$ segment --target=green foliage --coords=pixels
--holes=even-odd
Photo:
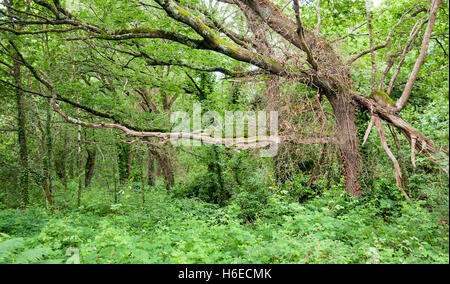
[[[25,211],[7,210],[0,210],[0,232],[5,234],[22,237],[39,232],[41,227],[46,223],[48,217],[46,212],[44,210],[31,208]]]
[[[394,185],[385,179],[374,185],[367,197],[357,199],[349,197],[342,185],[337,185],[304,203],[300,204],[287,192],[253,183],[254,187],[242,188],[234,195],[227,206],[220,207],[194,198],[176,198],[167,193],[163,188],[153,188],[143,207],[124,207],[104,215],[93,212],[61,211],[49,216],[41,211],[46,222],[38,222],[37,227],[29,225],[34,222],[32,217],[23,218],[19,216],[34,216],[33,210],[1,210],[3,224],[14,224],[17,218],[26,230],[10,229],[11,238],[3,233],[0,238],[0,261],[6,263],[26,263],[43,262],[52,260],[73,263],[79,258],[80,263],[448,263],[449,245],[449,225],[439,220],[443,217],[439,211],[430,212],[423,202],[407,202],[400,198]],[[130,200],[139,200],[139,192],[130,190]],[[3,225],[1,232],[8,228]]]
[[[51,259],[47,258],[52,254],[52,249],[43,246],[32,248],[24,248],[25,244],[24,239],[20,238],[12,238],[0,242],[0,264],[10,263],[25,264],[50,263],[61,263],[61,259]],[[10,237],[5,234],[1,234],[1,239]]]
[[[247,189],[242,190],[233,197],[232,201],[231,206],[235,206],[235,210],[238,212],[237,217],[243,221],[252,222],[256,220],[261,214],[264,214],[264,209],[266,208],[270,194],[267,190],[267,188],[255,186]]]
[[[283,186],[283,190],[295,201],[299,202],[303,202],[311,199],[319,195],[322,189],[320,183],[321,182],[314,184],[308,185],[309,178],[310,177],[302,174],[298,174],[293,177],[292,180],[287,181]]]
[[[403,197],[393,181],[385,179],[378,179],[370,189],[365,192],[366,198],[363,199],[364,206],[370,206],[372,212],[388,221],[393,217],[398,217],[401,212]]]
[[[220,184],[219,179],[216,173],[212,172],[203,172],[191,176],[189,180],[182,186],[173,189],[174,195],[179,197],[198,198],[206,202],[218,203],[223,193]]]

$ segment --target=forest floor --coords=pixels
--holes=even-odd
[[[108,198],[98,198],[102,194],[109,194],[100,189],[90,189],[84,193],[83,206],[78,209],[58,209],[53,214],[48,210],[33,208],[22,210],[0,209],[0,263],[54,262],[71,263],[295,263],[449,263],[449,237],[448,214],[442,220],[443,211],[428,209],[422,202],[355,199],[349,197],[341,191],[329,191],[305,203],[295,202],[279,194],[273,194],[253,212],[249,202],[236,199],[224,208],[192,198],[175,198],[162,189],[153,188],[146,192],[146,203],[142,206],[140,191],[132,189],[124,195],[118,204],[112,204]],[[63,203],[75,197],[75,190],[58,196],[59,203]]]

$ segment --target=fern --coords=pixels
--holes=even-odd
[[[20,248],[24,244],[24,240],[21,238],[16,238],[8,240],[7,240],[0,243],[0,261],[6,260],[7,259]]]
[[[64,263],[64,259],[47,259],[49,260],[44,260],[37,262],[40,264],[62,264]]]
[[[24,240],[21,238],[12,238],[14,239],[7,240],[0,243],[0,263],[14,263],[21,264],[44,263],[62,263],[63,260],[58,259],[50,260],[42,260],[52,252],[52,249],[45,247],[39,247],[31,249],[22,249],[24,245]]]
[[[53,251],[49,248],[45,247],[39,247],[30,250],[26,250],[22,252],[16,257],[16,261],[15,262],[22,264],[36,263],[37,262],[41,260]]]

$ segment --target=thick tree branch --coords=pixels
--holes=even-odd
[[[305,52],[307,55],[307,61],[310,63],[314,70],[318,71],[318,65],[315,60],[312,53],[307,44],[305,38],[305,33],[303,25],[301,18],[299,7],[299,3],[298,0],[293,1],[294,5],[294,9],[297,23],[297,33],[300,39],[300,41],[302,48]]]
[[[426,155],[434,162],[438,165],[442,167],[440,160],[444,154],[447,157],[443,159],[448,159],[449,152],[447,148],[441,147],[437,149],[434,141],[424,135],[419,131],[410,125],[397,115],[385,110],[385,108],[379,105],[374,101],[370,99],[354,94],[352,98],[356,105],[363,110],[367,110],[371,112],[371,114],[377,116],[383,120],[389,123],[395,127],[400,130],[407,140],[412,144],[413,136],[415,140],[414,146],[417,150],[422,153]],[[448,173],[448,168],[443,168],[444,172]]]
[[[120,130],[126,134],[126,135],[145,139],[150,138],[159,138],[172,141],[187,139],[201,142],[207,145],[223,145],[238,151],[252,149],[264,148],[273,144],[278,144],[287,139],[282,137],[275,136],[240,138],[217,138],[206,135],[202,132],[186,133],[153,132],[137,131],[131,129],[121,124],[106,123],[102,122],[98,124],[87,123],[75,118],[71,117],[62,111],[57,104],[58,96],[56,88],[45,73],[36,69],[28,62],[25,59],[15,45],[12,45],[15,51],[21,64],[25,66],[31,73],[35,79],[44,85],[51,93],[51,103],[53,110],[65,119],[69,123],[92,129],[115,129]],[[309,139],[289,139],[289,141],[299,144],[318,144],[329,143],[335,139],[330,138],[313,138]]]

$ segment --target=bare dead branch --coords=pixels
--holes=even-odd
[[[321,16],[320,7],[321,1],[319,0],[317,0],[316,10],[317,20],[316,31],[315,31],[317,36],[319,36],[321,27]]]
[[[379,105],[374,101],[370,99],[363,97],[359,95],[353,95],[352,98],[353,100],[361,109],[370,111],[373,115],[377,115],[381,119],[389,123],[401,131],[405,138],[412,144],[412,137],[415,137],[415,148],[427,156],[436,164],[440,167],[448,174],[448,169],[443,167],[441,159],[448,159],[449,151],[441,146],[438,150],[435,145],[435,142],[410,125],[397,115],[385,110],[385,108]],[[440,157],[442,152],[446,157],[444,158]]]
[[[365,133],[362,145],[365,145],[373,127],[375,124],[375,116],[372,116],[367,129]]]
[[[391,151],[387,143],[383,128],[383,126],[380,119],[376,116],[374,116],[375,118],[375,124],[378,131],[379,136],[382,146],[384,150],[391,160],[394,165],[396,181],[397,186],[405,198],[406,199],[410,199],[408,195],[406,193],[402,188],[402,175],[400,166],[397,160]]]

